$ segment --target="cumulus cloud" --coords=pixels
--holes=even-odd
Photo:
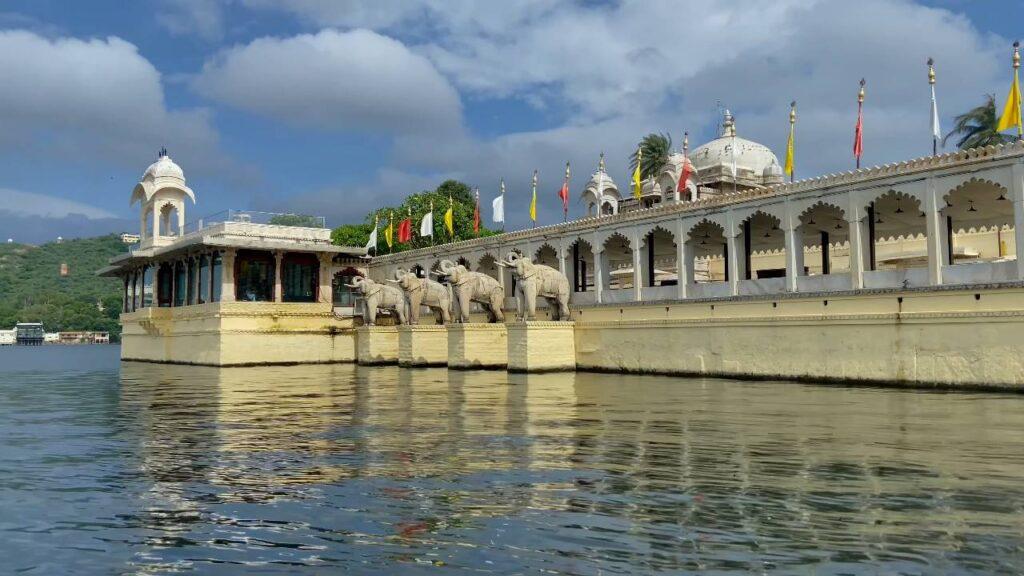
[[[209,98],[297,126],[395,133],[421,132],[450,133],[461,128],[461,106],[458,94],[426,58],[411,51],[400,42],[368,30],[344,32],[324,30],[316,34],[307,34],[286,38],[265,37],[227,50],[205,64],[193,84],[198,92]]]
[[[183,151],[182,155],[199,171],[222,159],[217,152],[217,134],[211,126],[208,113],[201,109],[173,110],[166,105],[159,71],[131,44],[117,37],[84,40],[66,37],[51,39],[23,30],[0,31],[0,77],[4,80],[0,94],[0,148],[36,156],[57,157],[68,163],[100,160],[120,167],[141,165],[162,145]]]

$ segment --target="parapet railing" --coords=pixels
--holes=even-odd
[[[236,210],[230,209],[209,215],[186,224],[182,235],[194,233],[221,223],[231,222],[313,228],[326,228],[326,222],[324,217],[290,213],[280,213],[244,210]]]

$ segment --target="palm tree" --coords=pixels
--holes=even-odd
[[[943,139],[943,144],[952,137],[958,137],[957,146],[961,150],[966,149],[1013,142],[1015,137],[999,133],[996,129],[999,121],[996,112],[995,95],[986,95],[986,102],[956,117],[954,127]]]
[[[667,134],[658,134],[652,133],[645,136],[639,143],[639,147],[642,152],[641,171],[641,178],[645,179],[656,175],[659,169],[667,163],[672,143],[671,137]],[[637,152],[634,151],[630,158],[630,168],[631,172],[636,169],[637,161]]]

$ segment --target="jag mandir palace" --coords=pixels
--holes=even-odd
[[[140,204],[140,243],[99,272],[124,281],[123,359],[225,366],[284,363],[349,362],[501,368],[526,371],[570,369],[962,387],[1017,387],[1024,383],[1024,260],[1016,259],[1016,247],[1024,244],[1024,143],[965,150],[785,184],[777,157],[763,145],[741,138],[727,112],[719,137],[686,154],[676,152],[644,186],[640,200],[624,197],[601,163],[581,192],[589,216],[566,223],[369,258],[362,247],[335,247],[321,221],[296,222],[286,217],[235,211],[185,225],[186,201],[196,202],[180,168],[165,155],[147,169],[130,200]],[[445,259],[495,279],[505,292],[505,323],[490,324],[477,303],[469,323],[438,325],[427,312],[416,325],[363,325],[359,295],[351,291],[355,276],[376,281],[360,284],[390,287],[396,272],[412,271],[422,278],[435,278]],[[516,278],[502,262],[511,251],[562,272],[569,281],[571,322],[554,322],[541,298],[537,320],[516,321]],[[674,192],[686,161],[692,174],[683,195]]]

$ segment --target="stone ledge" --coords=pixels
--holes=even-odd
[[[575,323],[568,321],[529,321],[508,323],[508,371],[513,372],[542,372],[571,371],[576,369]]]

